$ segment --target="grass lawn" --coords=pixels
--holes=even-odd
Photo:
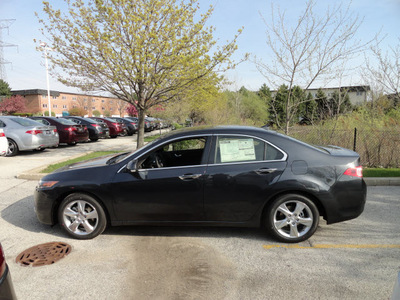
[[[147,143],[145,142],[150,142],[160,137],[162,135],[158,134],[156,135],[148,136],[144,137],[144,142]]]
[[[120,153],[117,151],[96,151],[98,152],[94,152],[72,159],[62,162],[50,165],[45,169],[40,172],[42,173],[50,173],[60,168],[74,163],[91,159],[111,154]]]
[[[363,169],[363,176],[366,177],[400,177],[400,168],[385,169],[383,168],[367,168]]]

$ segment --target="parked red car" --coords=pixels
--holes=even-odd
[[[96,121],[101,123],[105,123],[108,125],[110,132],[110,136],[111,138],[115,138],[119,135],[126,135],[127,133],[126,125],[121,122],[117,121],[116,119],[105,117],[90,117],[90,119],[92,119]]]
[[[86,141],[89,139],[89,135],[88,130],[86,125],[81,125],[74,122],[70,120],[64,118],[46,117],[31,117],[29,118],[36,121],[47,125],[51,125],[56,126],[59,134],[60,143],[66,143],[70,145],[76,145],[76,143]]]
[[[16,299],[16,297],[8,266],[5,260],[5,256],[0,242],[0,299],[4,299],[11,300]]]

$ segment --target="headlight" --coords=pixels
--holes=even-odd
[[[38,188],[51,188],[60,181],[44,181],[40,180],[39,183]]]

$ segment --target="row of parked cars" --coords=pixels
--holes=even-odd
[[[0,116],[0,155],[11,156],[17,155],[19,151],[32,150],[43,150],[50,147],[56,147],[61,143],[65,143],[69,145],[75,145],[80,142],[90,141],[94,142],[101,138],[115,138],[119,136],[132,135],[138,131],[138,119],[134,117],[128,117],[124,118],[116,117],[111,118],[105,117],[90,117],[88,118],[75,116],[57,117],[48,117],[42,116],[28,117],[6,116]],[[145,131],[151,131],[162,126],[160,121],[156,122],[150,118],[146,118],[145,123]]]

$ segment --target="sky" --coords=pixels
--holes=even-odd
[[[16,19],[8,28],[3,28],[0,36],[3,43],[15,45],[17,47],[2,47],[3,59],[11,63],[3,65],[6,75],[5,79],[13,90],[30,89],[47,89],[46,78],[46,72],[43,55],[35,49],[37,45],[34,40],[44,39],[39,31],[40,26],[34,12],[41,13],[43,5],[41,0],[0,0],[0,20]],[[240,28],[245,27],[237,42],[238,48],[233,58],[238,62],[248,52],[251,58],[255,56],[265,62],[271,61],[271,56],[266,44],[266,26],[262,18],[269,19],[271,11],[271,2],[287,12],[287,16],[295,20],[298,15],[304,8],[305,1],[301,0],[199,0],[201,9],[206,10],[210,5],[214,5],[214,11],[207,25],[215,27],[214,37],[220,43],[231,40]],[[399,44],[400,32],[400,0],[353,0],[350,5],[352,13],[364,19],[358,33],[358,38],[364,41],[371,39],[379,30],[384,38],[381,46],[384,50],[391,45]],[[237,90],[243,86],[250,90],[258,90],[267,80],[257,69],[256,65],[250,60],[238,65],[234,70],[228,71],[225,75],[231,83],[229,90]],[[49,85],[51,90],[70,92],[79,92],[78,90],[65,86],[50,75]],[[338,0],[317,0],[317,12],[323,16],[328,7],[342,2]],[[355,70],[353,75],[347,78],[346,84],[362,84]],[[355,69],[359,68],[363,61],[358,57],[351,63]],[[61,7],[61,0],[53,1],[55,7]],[[347,5],[350,1],[342,1]],[[330,82],[331,86],[336,84]]]

